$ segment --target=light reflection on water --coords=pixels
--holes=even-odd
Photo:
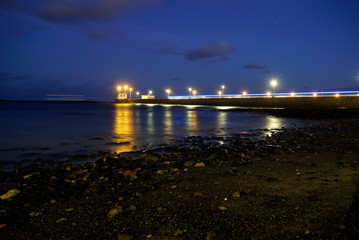
[[[273,117],[269,117],[265,114],[250,112],[222,111],[215,107],[166,105],[98,104],[60,103],[0,103],[0,129],[1,133],[0,140],[0,161],[13,160],[15,156],[31,153],[39,153],[39,148],[48,148],[50,150],[41,150],[40,154],[47,154],[66,151],[71,152],[78,151],[82,153],[89,153],[100,150],[109,150],[119,152],[134,150],[134,145],[139,149],[160,143],[170,143],[179,138],[192,135],[221,135],[226,136],[252,129],[275,129],[290,125],[294,121],[299,127],[301,120]],[[20,153],[13,151],[2,151],[6,149],[15,149],[20,148],[24,151]]]

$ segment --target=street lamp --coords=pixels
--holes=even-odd
[[[190,88],[192,87],[188,88],[189,93],[191,94],[192,92],[192,88]]]
[[[246,90],[245,92],[244,90],[242,93],[243,96],[246,96],[247,94]]]
[[[223,94],[224,94],[225,85],[223,85],[221,86],[222,90]]]
[[[134,89],[130,88],[129,87],[130,95],[130,100],[132,97],[132,90]]]
[[[195,96],[197,92],[196,90],[192,90],[193,97],[194,96]]]
[[[171,94],[171,89],[166,89],[167,97],[168,99],[169,97],[170,92]]]
[[[127,92],[128,86],[126,84],[124,87],[125,92]]]
[[[222,94],[222,91],[218,91],[219,98]]]
[[[278,80],[274,78],[270,80],[270,85],[273,89],[273,98],[274,96],[274,92],[275,88],[278,84]]]

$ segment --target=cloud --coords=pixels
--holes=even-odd
[[[245,65],[244,64],[243,69],[252,69],[263,70],[267,69],[267,66],[265,65],[258,64],[254,63],[250,63]]]
[[[241,68],[246,69],[252,69],[260,71],[262,73],[266,74],[270,73],[270,72],[267,66],[265,65],[254,63],[249,63],[247,64],[246,64]]]
[[[186,58],[192,61],[196,61],[200,60],[209,59],[219,61],[225,61],[229,60],[229,55],[235,51],[234,43],[227,41],[221,41],[219,42],[213,43],[193,49],[187,52],[185,55]]]
[[[58,22],[73,23],[85,20],[92,20],[103,21],[111,19],[122,14],[127,11],[138,8],[145,5],[158,3],[162,0],[71,0],[73,1],[65,0],[50,0],[43,4],[40,9],[40,17],[48,21],[54,22]]]
[[[16,81],[25,80],[29,80],[34,79],[31,76],[27,75],[16,75],[3,72],[0,72],[0,81]]]

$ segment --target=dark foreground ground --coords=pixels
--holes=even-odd
[[[101,151],[90,156],[74,156],[66,162],[53,162],[40,159],[32,164],[10,173],[0,173],[0,239],[196,239],[357,239],[359,235],[359,174],[358,170],[359,150],[359,121],[348,120],[312,127],[286,129],[267,138],[253,138],[258,132],[221,138],[189,137],[173,146],[163,146],[143,152],[125,153],[115,156]]]

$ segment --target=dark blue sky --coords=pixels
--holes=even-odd
[[[237,93],[244,90],[251,92],[265,92],[268,88],[268,79],[275,76],[281,80],[278,91],[327,90],[339,90],[359,87],[359,1],[353,0],[172,0],[0,0],[0,99],[45,100],[47,94],[83,94],[90,100],[114,100],[116,84],[127,83],[140,92],[144,93],[151,89],[160,98],[166,88],[171,88],[175,94],[186,94],[188,87],[196,88],[200,94],[214,94],[223,83],[227,86],[226,93]]]

